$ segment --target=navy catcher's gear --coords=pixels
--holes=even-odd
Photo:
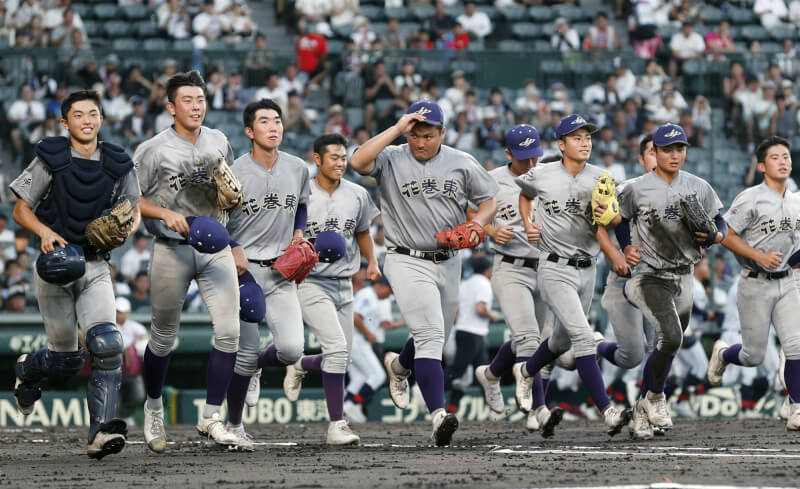
[[[50,283],[58,285],[66,285],[80,278],[84,275],[86,268],[85,256],[81,247],[73,244],[68,244],[64,247],[56,246],[54,251],[44,254],[39,255],[36,262],[36,269],[39,276],[44,280]]]
[[[123,339],[121,333],[114,324],[104,323],[92,327],[86,334],[86,344],[91,356],[92,368],[87,389],[87,400],[92,418],[90,422],[89,441],[90,444],[99,430],[116,419],[118,400],[118,396],[122,373],[121,369],[123,358]]]
[[[44,348],[33,354],[29,354],[26,358],[24,362],[19,362],[15,364],[15,375],[25,383],[34,383],[38,382],[44,378],[56,376],[66,377],[76,375],[82,369],[84,361],[84,356],[81,350],[70,352],[55,352]]]

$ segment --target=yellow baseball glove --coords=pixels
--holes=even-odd
[[[616,190],[614,181],[609,173],[605,173],[599,177],[592,195],[592,199],[591,203],[592,209],[592,222],[597,225],[606,226],[619,214],[619,204],[616,197]],[[606,206],[606,210],[598,220],[595,216],[595,210],[598,206],[598,202]]]

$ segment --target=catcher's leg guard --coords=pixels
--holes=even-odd
[[[98,431],[105,425],[113,421],[117,414],[118,395],[121,381],[123,354],[123,341],[122,336],[116,326],[110,323],[104,323],[92,327],[86,334],[86,343],[91,355],[92,368],[87,389],[87,399],[90,416],[89,442],[91,443]]]

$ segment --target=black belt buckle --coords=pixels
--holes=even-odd
[[[574,258],[575,262],[575,267],[578,268],[587,268],[592,266],[592,259],[587,257],[580,257],[578,258]]]
[[[525,267],[531,268],[534,270],[538,270],[539,259],[534,258],[532,259],[525,259],[523,265]]]
[[[430,252],[430,260],[437,264],[449,260],[450,256],[449,252],[445,251],[440,251],[436,251]]]
[[[265,260],[256,260],[248,259],[248,262],[256,264],[262,267],[269,267],[273,265],[277,259],[278,258],[273,258],[275,259]]]

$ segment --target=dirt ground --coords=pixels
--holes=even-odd
[[[327,424],[259,425],[249,429],[259,443],[254,454],[230,453],[198,437],[192,425],[167,426],[170,443],[166,453],[158,456],[146,450],[140,428],[131,429],[128,447],[121,453],[96,462],[86,457],[85,428],[10,428],[0,430],[0,487],[85,488],[169,487],[174,489],[271,487],[278,488],[359,488],[384,487],[415,488],[456,488],[595,487],[616,484],[667,483],[797,487],[800,483],[800,433],[788,433],[779,420],[677,420],[676,427],[665,436],[646,442],[631,442],[626,431],[614,438],[607,437],[599,421],[563,423],[552,439],[544,440],[536,433],[528,434],[518,422],[463,423],[450,448],[435,448],[428,443],[430,424],[421,422],[407,425],[370,424],[354,426],[363,439],[361,447],[331,448],[324,445]]]

